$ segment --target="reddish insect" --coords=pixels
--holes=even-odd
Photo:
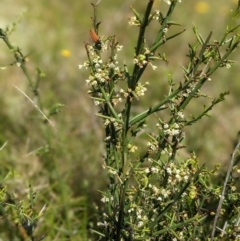
[[[90,30],[90,35],[93,41],[94,41],[95,47],[96,49],[101,50],[101,44],[100,40],[98,36],[94,30]]]

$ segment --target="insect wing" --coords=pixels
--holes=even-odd
[[[90,35],[95,44],[95,48],[99,50],[101,50],[101,44],[100,40],[98,36],[94,30],[90,30]]]

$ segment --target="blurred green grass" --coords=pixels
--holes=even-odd
[[[2,176],[12,168],[16,169],[23,183],[29,181],[38,187],[41,203],[48,202],[51,208],[59,205],[63,202],[73,201],[69,205],[74,209],[76,205],[74,199],[68,199],[65,195],[76,198],[83,197],[89,201],[82,202],[83,207],[99,200],[99,194],[97,190],[104,188],[106,181],[101,167],[104,148],[102,141],[103,136],[101,123],[95,115],[98,111],[88,96],[85,81],[87,74],[77,68],[86,58],[84,43],[90,42],[89,31],[92,27],[91,23],[92,7],[89,1],[49,1],[45,0],[34,2],[27,0],[3,0],[0,4],[0,27],[4,29],[9,24],[16,21],[22,12],[25,11],[23,18],[10,37],[11,42],[20,47],[25,54],[30,54],[28,65],[32,75],[36,76],[36,66],[45,71],[46,77],[40,82],[40,94],[43,110],[47,110],[56,103],[61,103],[65,105],[61,113],[53,118],[55,129],[43,123],[38,113],[29,101],[13,87],[16,85],[31,97],[32,93],[25,76],[17,66],[12,66],[0,71],[0,147],[8,140],[7,146],[0,152],[1,165],[6,168],[1,170]],[[231,10],[236,8],[237,1],[199,1],[195,0],[190,2],[182,0],[173,16],[173,20],[182,23],[187,30],[180,37],[172,40],[160,50],[168,56],[169,64],[160,64],[157,72],[147,71],[144,76],[145,80],[151,82],[149,95],[145,102],[138,103],[136,108],[146,108],[166,92],[167,73],[171,72],[176,83],[182,79],[181,65],[186,64],[187,44],[195,42],[192,30],[193,24],[197,26],[205,38],[211,29],[215,40],[222,34],[223,26],[230,22],[232,26],[238,24],[231,17]],[[228,71],[224,70],[215,75],[213,80],[209,82],[205,90],[210,95],[216,98],[218,93],[229,90],[231,94],[226,101],[217,106],[212,113],[212,118],[202,120],[194,127],[187,130],[187,139],[188,151],[195,151],[201,162],[205,162],[210,165],[227,162],[232,149],[233,141],[239,129],[239,94],[240,84],[238,75],[239,63]],[[131,63],[138,29],[128,26],[128,18],[132,15],[129,6],[131,5],[140,12],[144,11],[145,1],[124,1],[120,0],[106,1],[101,0],[98,10],[100,24],[100,34],[105,36],[116,35],[120,44],[124,45],[121,62]],[[2,41],[0,41],[1,54],[0,59],[0,66],[13,62],[13,57]],[[163,11],[168,6],[162,1],[156,1],[154,7]],[[157,26],[152,26],[153,31],[148,33],[147,42],[151,44]],[[191,106],[192,113],[202,107],[202,102]],[[57,188],[63,189],[62,199],[54,196],[60,192]],[[235,54],[234,59],[239,62],[239,54]]]

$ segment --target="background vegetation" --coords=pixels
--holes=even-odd
[[[12,44],[21,48],[22,52],[28,56],[27,66],[32,76],[37,76],[36,67],[40,68],[46,76],[39,81],[39,96],[43,110],[46,114],[59,103],[64,105],[60,114],[56,115],[51,119],[54,123],[55,127],[46,124],[37,110],[14,86],[19,88],[32,98],[34,96],[27,80],[20,68],[15,65],[0,69],[0,146],[4,146],[0,152],[1,178],[18,200],[27,197],[29,182],[37,193],[36,202],[36,210],[40,211],[43,206],[47,203],[47,210],[43,218],[40,218],[36,232],[40,237],[47,234],[46,240],[87,240],[86,233],[87,219],[92,219],[92,202],[99,202],[99,194],[96,190],[105,188],[105,176],[101,168],[102,163],[101,156],[103,152],[102,139],[102,130],[95,114],[97,110],[88,96],[85,82],[86,77],[78,68],[78,64],[82,63],[86,58],[84,42],[90,42],[89,31],[92,27],[91,19],[92,13],[92,8],[89,1],[49,1],[45,0],[34,2],[27,0],[2,0],[0,4],[0,28],[4,29],[8,25],[16,23],[15,29],[9,37]],[[201,120],[194,128],[188,131],[187,138],[188,151],[194,151],[201,161],[211,165],[228,161],[239,126],[239,105],[240,97],[239,93],[240,85],[238,73],[239,65],[239,56],[235,54],[234,58],[238,63],[228,71],[219,71],[215,79],[220,79],[224,81],[209,82],[205,91],[215,98],[217,93],[229,90],[231,94],[227,97],[226,101],[217,106],[212,113],[212,118]],[[147,94],[154,100],[166,90],[167,74],[170,70],[174,79],[180,78],[182,74],[180,66],[184,64],[187,46],[194,38],[191,30],[193,25],[197,25],[201,33],[206,34],[211,30],[216,37],[222,34],[223,28],[217,28],[227,22],[231,22],[231,10],[236,8],[237,0],[199,1],[195,0],[190,2],[183,0],[172,18],[186,26],[187,31],[164,47],[171,65],[161,65],[161,76],[148,71],[145,75],[145,79],[162,79],[162,82],[156,81],[156,88]],[[145,1],[130,0],[126,1],[118,0],[112,1],[102,0],[98,10],[101,23],[100,28],[100,36],[116,35],[119,43],[125,47],[121,55],[131,63],[136,39],[136,31],[129,27],[127,23],[131,14],[129,6],[134,5],[140,13],[145,5]],[[0,65],[5,66],[15,61],[14,57],[2,40],[0,42]],[[155,8],[166,8],[164,1],[155,1]],[[202,106],[192,105],[192,112]],[[10,234],[0,234],[3,241]],[[153,38],[150,32],[147,41],[152,42]],[[147,102],[136,108],[150,106]],[[20,231],[19,235],[24,241],[24,235]]]

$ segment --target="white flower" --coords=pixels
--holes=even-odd
[[[153,70],[156,70],[157,66],[152,64],[151,62],[150,64]]]
[[[164,0],[169,6],[171,3],[171,1],[169,0]]]
[[[171,174],[172,172],[171,168],[167,167],[169,168],[166,169],[168,174]]]
[[[123,45],[117,45],[116,47],[117,51],[121,51],[123,47]]]
[[[228,62],[226,65],[226,68],[230,68],[231,66]]]
[[[138,221],[140,222],[136,225],[139,227],[142,227],[144,223],[142,221]]]
[[[164,130],[165,129],[169,128],[169,125],[168,124],[164,124],[163,128],[164,126]]]
[[[183,119],[184,117],[183,111],[182,113],[181,111],[177,113],[178,116]]]
[[[148,173],[146,174],[150,173],[150,168],[146,168],[145,171],[145,173]]]
[[[169,5],[170,5],[172,1],[170,0],[163,0]],[[181,3],[181,0],[178,0],[179,3]]]
[[[183,178],[185,179],[183,180],[187,180],[185,181],[189,180],[189,176],[185,175]]]
[[[158,173],[158,168],[154,167],[151,168],[151,169],[153,173]]]
[[[104,197],[100,200],[105,203],[106,203],[110,201],[111,200],[113,200],[113,197],[109,198],[105,196],[102,196]]]
[[[168,32],[168,28],[164,28],[163,31],[164,33]]]

